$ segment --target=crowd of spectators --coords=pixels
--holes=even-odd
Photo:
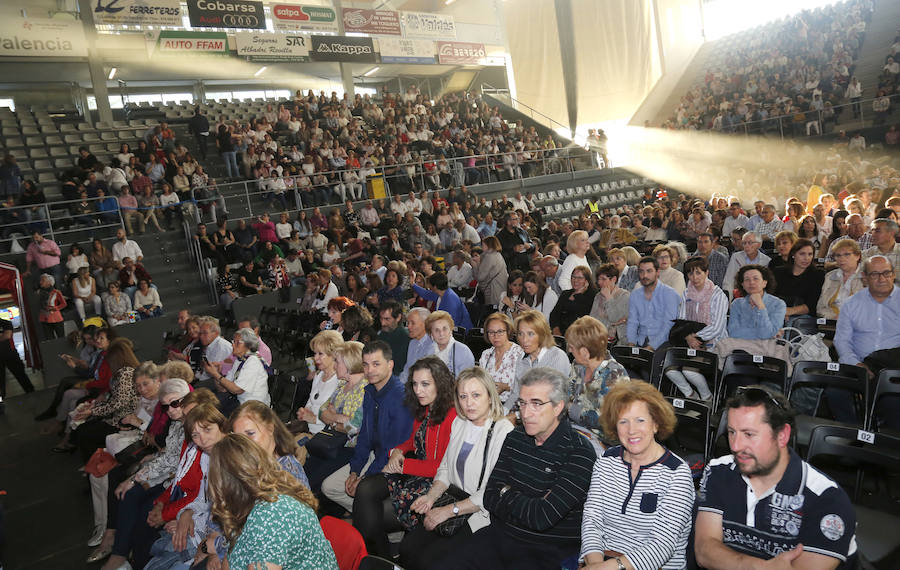
[[[610,210],[593,201],[572,221],[544,223],[530,196],[503,197],[488,204],[465,188],[409,194],[355,209],[272,220],[266,215],[231,230],[223,219],[212,236],[203,225],[196,234],[202,250],[217,263],[223,305],[270,288],[298,295],[297,336],[309,339],[308,372],[288,426],[272,414],[268,378],[273,356],[255,319],[234,315],[236,331],[226,338],[217,319],[179,313],[180,335],[172,341],[154,404],[151,380],[161,372],[134,360],[127,339],[111,339],[117,329],[85,330],[86,351],[70,364],[77,376],[63,383],[44,417],[64,435],[56,451],[78,451],[88,463],[98,448],[114,451],[121,423],[131,415],[163,450],[147,462],[93,474],[95,528],[91,561],[106,559],[105,570],[130,562],[137,567],[169,568],[203,558],[235,564],[305,560],[318,568],[332,568],[344,552],[326,541],[313,515],[316,508],[351,519],[370,554],[398,559],[404,568],[539,568],[583,562],[590,568],[684,568],[691,549],[706,567],[736,567],[744,556],[774,558],[776,553],[754,548],[756,537],[778,534],[783,560],[822,555],[834,563],[855,559],[855,513],[844,491],[816,470],[801,490],[810,514],[827,504],[844,525],[840,533],[801,513],[792,531],[763,520],[746,526],[746,502],[732,499],[754,489],[759,496],[806,469],[790,445],[794,411],[810,413],[809,403],[764,387],[745,388],[727,402],[729,431],[764,433],[760,443],[729,437],[733,454],[710,462],[703,479],[693,545],[689,541],[695,493],[688,464],[665,445],[676,424],[673,408],[642,374],[617,362],[610,347],[622,345],[660,353],[673,346],[716,352],[723,358],[735,350],[785,356],[779,337],[817,331],[819,317],[837,321],[833,347],[839,361],[878,373],[900,359],[900,307],[895,282],[900,270],[900,177],[888,157],[867,152],[850,159],[833,158],[847,151],[837,143],[826,166],[815,173],[772,171],[726,173],[721,187],[742,195],[776,194],[772,199],[743,204],[735,195],[714,194],[706,201],[647,189],[642,203]],[[666,373],[680,396],[710,402],[714,386],[692,369]],[[240,498],[266,484],[268,499],[254,504]],[[879,409],[878,421],[894,426],[897,409]],[[443,215],[450,219],[434,240],[428,227]],[[854,421],[853,412],[833,403],[837,420]],[[721,532],[738,524],[748,539]],[[761,456],[775,462],[761,470]]]
[[[725,45],[714,53],[715,62],[704,68],[704,77],[684,95],[673,115],[664,123],[663,128],[732,131],[747,122],[754,132],[783,131],[799,135],[822,134],[828,124],[834,125],[849,103],[854,117],[860,116],[859,102],[866,96],[870,98],[877,96],[872,86],[862,86],[854,76],[854,67],[874,5],[873,0],[848,0],[801,13],[718,42]],[[888,96],[895,94],[893,81],[890,86],[880,85],[878,91]]]

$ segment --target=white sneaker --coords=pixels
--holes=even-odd
[[[105,533],[105,527],[101,526],[96,526],[94,531],[87,544],[90,547],[96,547],[100,545],[103,537]]]

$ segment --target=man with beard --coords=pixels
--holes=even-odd
[[[727,403],[727,433],[732,454],[711,460],[706,467],[699,491],[699,511],[696,521],[695,551],[698,564],[707,569],[781,567],[827,569],[854,567],[857,547],[855,538],[856,516],[848,496],[835,482],[803,461],[789,445],[795,414],[785,396],[759,386],[747,386],[740,389]]]

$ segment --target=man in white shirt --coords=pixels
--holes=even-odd
[[[212,364],[218,366],[232,355],[233,348],[231,343],[220,336],[221,332],[218,319],[208,316],[200,318],[200,333],[199,338],[202,348],[202,358]],[[215,391],[215,384],[206,368],[201,363],[200,370],[195,369],[196,387],[205,387]]]
[[[394,214],[400,214],[402,218],[409,209],[405,203],[401,201],[401,198],[399,194],[395,194],[392,201],[390,205],[391,212]]]
[[[371,232],[379,225],[380,221],[378,211],[375,209],[373,201],[369,200],[365,208],[360,211],[360,220],[364,228]]]
[[[529,208],[527,202],[525,201],[521,192],[517,192],[515,198],[511,202],[514,210],[521,210],[527,213],[529,212]]]
[[[112,255],[114,260],[120,268],[122,265],[122,261],[127,257],[133,259],[137,263],[141,263],[143,256],[142,250],[136,242],[128,239],[125,229],[119,228],[116,233],[117,242],[112,247]]]
[[[738,227],[743,227],[749,229],[750,222],[748,218],[743,214],[741,206],[739,202],[733,202],[729,208],[730,215],[725,219],[722,230],[723,235],[730,235],[732,231]]]
[[[413,192],[409,192],[408,198],[405,202],[407,212],[411,212],[413,216],[417,217],[422,214],[423,206],[421,200],[417,198]]]
[[[768,266],[771,258],[758,250],[762,244],[762,238],[754,232],[748,232],[743,235],[741,245],[743,250],[734,252],[731,257],[723,279],[722,288],[731,298],[735,285],[734,281],[739,269],[744,265],[753,264]]]
[[[455,226],[460,235],[461,241],[467,240],[471,241],[473,245],[481,245],[481,238],[477,231],[475,228],[461,220],[457,220]]]
[[[755,227],[754,232],[760,239],[774,242],[776,235],[783,230],[784,224],[776,215],[774,204],[767,204],[763,207],[761,216],[762,220]]]
[[[469,255],[464,251],[458,250],[453,252],[452,260],[454,265],[451,266],[448,272],[448,281],[451,288],[467,288],[473,279],[473,271],[469,259]]]

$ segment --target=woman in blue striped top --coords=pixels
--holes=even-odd
[[[674,431],[676,419],[673,409],[656,388],[642,381],[617,383],[605,396],[601,412],[601,422],[608,437],[617,437],[621,444],[610,448],[595,463],[582,523],[582,541],[580,559],[589,570],[620,570],[683,569],[687,566],[685,553],[689,536],[694,493],[690,470],[685,462],[658,443],[657,439],[665,439]]]

